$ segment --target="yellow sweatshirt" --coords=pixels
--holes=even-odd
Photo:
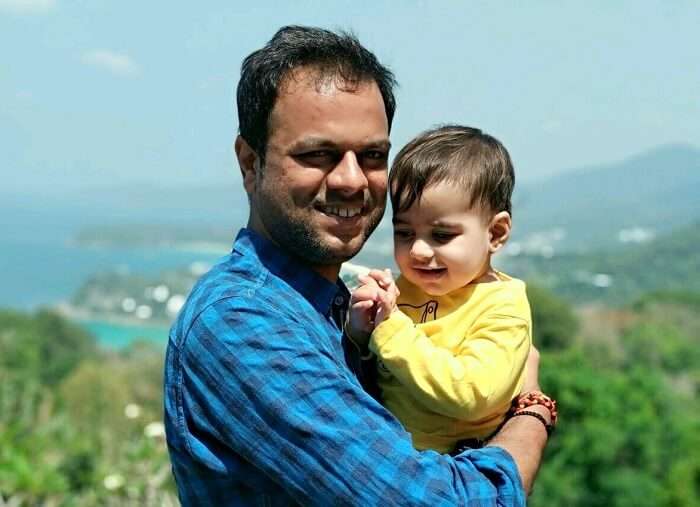
[[[370,348],[378,357],[378,380],[384,404],[401,422],[412,435],[416,449],[433,449],[444,453],[452,451],[459,440],[470,438],[484,438],[494,432],[508,411],[511,401],[521,390],[526,360],[531,342],[531,314],[523,282],[498,272],[499,281],[468,285],[443,296],[429,296],[400,276],[396,282],[401,294],[398,301],[399,310],[377,326],[370,341]]]

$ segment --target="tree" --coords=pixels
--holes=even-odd
[[[527,293],[531,308],[533,321],[533,339],[537,347],[542,351],[562,350],[570,346],[579,329],[579,323],[570,305],[561,298],[544,288],[528,285]]]
[[[562,352],[543,354],[542,385],[559,400],[561,417],[558,430],[549,444],[531,502],[533,506],[649,507],[698,505],[700,486],[697,480],[700,460],[697,456],[699,424],[695,417],[696,403],[676,395],[661,372],[640,364],[623,371],[594,364],[583,349],[573,348]],[[676,469],[678,474],[672,476],[668,471]]]

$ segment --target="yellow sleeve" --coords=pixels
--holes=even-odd
[[[427,408],[437,413],[467,421],[477,421],[489,416],[509,403],[520,391],[525,364],[531,343],[529,322],[521,318],[497,314],[484,316],[471,330],[458,354],[444,348],[439,347],[402,312],[396,311],[374,330],[369,347],[382,361],[386,367],[413,396]]]

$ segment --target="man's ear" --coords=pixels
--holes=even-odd
[[[489,225],[489,249],[492,254],[500,250],[510,237],[510,235],[512,224],[510,213],[506,211],[501,211],[493,217]]]
[[[255,192],[256,176],[257,172],[261,170],[261,162],[259,157],[246,140],[239,135],[236,139],[235,144],[235,151],[238,161],[245,189],[248,194],[251,195]]]

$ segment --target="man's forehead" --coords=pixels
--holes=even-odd
[[[373,81],[351,83],[333,78],[319,77],[317,69],[298,69],[286,81],[281,93],[277,97],[271,112],[268,125],[270,142],[280,135],[288,142],[297,142],[303,137],[316,136],[340,141],[352,139],[354,144],[360,144],[359,136],[362,144],[384,142],[388,142],[388,124],[383,99],[377,84]]]
[[[350,93],[355,93],[365,87],[371,87],[375,82],[371,79],[361,79],[357,77],[345,75],[338,69],[332,69],[315,66],[305,66],[290,70],[281,81],[278,87],[278,99],[281,95],[288,94],[293,94],[301,90],[313,89],[317,93],[324,95],[331,95],[340,91]]]

